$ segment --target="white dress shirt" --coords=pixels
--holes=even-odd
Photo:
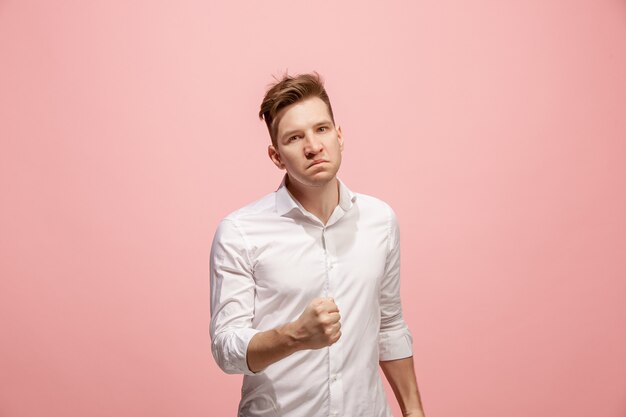
[[[378,369],[380,362],[412,356],[412,336],[403,319],[400,300],[400,257],[399,230],[395,213],[385,202],[370,196],[352,192],[339,180],[339,203],[325,225],[298,202],[285,187],[286,173],[278,190],[228,215],[219,224],[212,244],[210,261],[212,354],[224,372],[244,374],[242,393],[238,415],[248,417],[315,417],[320,416],[383,417],[391,416]],[[299,351],[255,373],[247,367],[246,354],[249,341],[258,332],[272,329],[297,319],[311,300],[317,297],[333,297],[340,311],[342,336],[334,345],[320,349]]]

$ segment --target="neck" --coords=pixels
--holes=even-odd
[[[325,225],[339,202],[339,184],[336,176],[331,180],[325,184],[318,186],[308,186],[291,180],[287,174],[285,185],[294,198],[308,211],[317,217]]]

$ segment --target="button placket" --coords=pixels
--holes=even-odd
[[[344,402],[343,387],[341,375],[342,354],[341,349],[341,340],[336,343],[328,347],[328,371],[329,407],[328,411],[330,416],[338,416],[342,415]],[[328,296],[334,296],[333,281],[332,282],[333,275],[332,271],[333,267],[333,252],[332,229],[329,230],[325,227],[323,231],[323,242],[325,253],[326,277],[326,285],[328,289]]]
[[[326,228],[325,226],[322,228],[321,239],[323,250],[323,254],[324,258],[323,261],[326,267],[325,270],[324,296],[327,297],[332,296],[330,290],[330,281],[328,263],[329,265],[329,259],[327,246],[326,241]]]

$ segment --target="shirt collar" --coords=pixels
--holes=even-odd
[[[306,211],[302,205],[296,200],[288,190],[286,186],[286,182],[287,174],[285,174],[280,185],[276,191],[276,207],[277,213],[281,216],[286,214],[295,209],[299,209],[303,213]],[[346,212],[352,208],[356,199],[356,195],[337,177],[339,185],[339,206]]]

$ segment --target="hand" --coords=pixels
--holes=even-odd
[[[403,413],[403,417],[425,417],[425,415],[423,411],[421,410],[409,410]]]
[[[332,345],[339,340],[341,333],[340,329],[341,327],[339,309],[332,298],[316,298],[310,302],[301,315],[294,323],[294,327],[295,337],[299,342],[301,349],[317,349]]]

